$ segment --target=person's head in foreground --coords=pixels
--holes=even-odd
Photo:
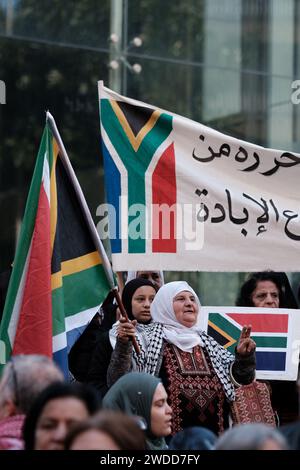
[[[217,437],[211,430],[198,426],[195,426],[184,429],[173,436],[169,443],[169,450],[213,450]]]
[[[122,411],[128,415],[136,415],[144,420],[146,429],[146,447],[149,449],[162,449],[166,448],[164,437],[168,436],[171,432],[172,410],[167,401],[167,394],[165,389],[160,380],[156,377],[146,373],[132,372],[121,377],[110,389],[104,398],[103,403],[103,408]]]
[[[65,445],[65,450],[145,450],[145,435],[134,416],[128,416],[123,413],[115,411],[102,410],[91,418],[74,426],[67,435]]]
[[[63,374],[51,359],[46,356],[40,355],[22,355],[13,356],[9,362],[5,365],[0,382],[0,420],[9,416],[20,414],[26,415],[28,411],[31,407],[33,402],[40,392],[50,384],[59,381],[63,381]]]
[[[288,450],[288,445],[282,434],[274,428],[268,425],[260,423],[249,423],[237,425],[225,431],[218,439],[215,446],[215,450]]]
[[[24,423],[23,436],[25,444],[25,450],[63,450],[65,438],[68,431],[75,423],[85,420],[99,409],[99,404],[96,392],[91,388],[83,384],[76,383],[72,384],[64,383],[55,383],[46,388],[36,399],[26,418]]]

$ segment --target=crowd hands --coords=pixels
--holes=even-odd
[[[300,424],[295,413],[298,403],[295,382],[262,384],[269,395],[269,411],[275,419],[253,423],[240,420],[232,411],[241,390],[255,385],[255,343],[251,336],[251,325],[244,325],[233,356],[199,327],[201,304],[196,292],[184,280],[164,284],[162,272],[131,272],[122,292],[122,299],[128,318],[122,317],[112,297],[108,298],[69,354],[69,366],[74,381],[67,383],[52,359],[36,355],[18,355],[6,364],[0,382],[0,449],[24,450],[161,450],[165,451],[226,450],[279,450],[300,449]],[[295,308],[286,281],[282,282],[278,272],[254,273],[242,286],[237,302],[238,306],[278,308]],[[133,338],[139,346],[139,354],[133,346]]]

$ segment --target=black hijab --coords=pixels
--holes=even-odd
[[[122,293],[122,302],[129,318],[131,320],[135,319],[132,313],[132,298],[134,294],[137,289],[143,286],[150,286],[154,288],[156,292],[158,291],[157,287],[150,281],[146,279],[141,278],[137,278],[128,282],[125,286]]]
[[[270,281],[274,283],[277,287],[279,292],[279,308],[291,308],[295,309],[299,308],[295,297],[290,285],[287,275],[283,272],[265,271],[260,271],[262,272],[251,273],[247,281],[245,281],[241,288],[239,296],[236,302],[236,306],[247,307],[253,307],[252,294],[256,287],[258,282],[263,281]]]

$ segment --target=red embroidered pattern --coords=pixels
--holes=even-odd
[[[198,346],[194,347],[192,353],[185,352],[170,344],[166,344],[164,351],[164,364],[167,374],[168,383],[167,388],[170,402],[173,412],[173,417],[172,434],[174,434],[183,428],[183,422],[186,414],[195,416],[200,425],[205,425],[205,421],[211,416],[217,414],[217,432],[222,432],[224,429],[224,420],[223,420],[225,396],[222,385],[219,380],[213,368],[208,355],[205,350]]]
[[[239,387],[236,391],[236,400],[231,404],[231,408],[233,423],[237,424],[253,422],[264,423],[268,424],[272,426],[276,426],[275,418],[271,403],[269,390],[267,384],[255,381],[250,384]]]

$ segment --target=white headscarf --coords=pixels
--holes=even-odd
[[[140,272],[138,271],[128,271],[126,282],[126,284],[130,281],[136,278],[137,276],[137,272]],[[158,271],[160,274],[160,276],[162,280],[162,284],[164,284],[164,276],[163,271]]]
[[[200,318],[200,312],[198,313],[197,322],[193,327],[188,328],[178,322],[175,315],[173,305],[173,300],[177,294],[183,291],[187,291],[193,294],[199,307],[199,312],[201,305],[198,296],[188,283],[184,281],[177,281],[164,284],[157,293],[151,305],[150,309],[153,322],[161,323],[163,326],[163,338],[168,342],[175,345],[182,350],[188,352],[192,352],[193,347],[197,345],[204,346],[199,334],[201,330],[199,326]]]

